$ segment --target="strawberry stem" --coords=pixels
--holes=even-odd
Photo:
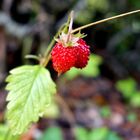
[[[70,16],[70,20],[68,32],[67,41],[66,42],[68,43],[71,37],[72,27],[73,23],[74,11],[71,11]]]
[[[58,38],[58,37],[62,31],[65,32],[69,26],[71,21],[71,14],[73,13],[70,13],[70,14],[66,23],[65,23],[59,28],[58,32],[57,32],[52,40],[48,46],[44,56],[40,61],[40,65],[44,65],[42,66],[46,67],[48,63],[51,58],[51,50],[56,40],[54,39]]]
[[[137,10],[125,13],[115,16],[111,17],[101,20],[87,24],[88,25],[84,25],[73,30],[72,31],[71,33],[74,33],[81,30],[92,26],[106,22],[111,20],[119,18],[133,14],[140,12],[140,8],[139,10]]]
[[[75,11],[71,11],[70,16],[70,20],[68,33],[71,33],[73,24],[74,12]]]
[[[40,60],[40,64],[44,66],[45,67],[48,63],[51,57],[51,56],[50,52],[55,42],[55,37],[56,39],[65,27],[66,26],[64,23],[64,26],[63,24],[55,35],[54,37],[48,46],[43,59],[42,60],[41,62]]]

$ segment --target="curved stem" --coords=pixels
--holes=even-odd
[[[51,49],[53,46],[55,42],[55,38],[57,38],[62,31],[66,25],[65,24],[61,26],[59,30],[54,37],[48,47],[45,53],[44,58],[45,60],[42,62],[40,63],[45,67],[47,65],[51,57],[50,53]]]
[[[60,27],[58,31],[55,35],[51,42],[50,43],[46,51],[44,56],[43,61],[42,61],[39,63],[45,67],[48,63],[51,57],[51,56],[50,52],[55,42],[55,39],[58,38],[58,37],[62,31],[65,32],[66,32],[67,28],[68,28],[71,21],[71,16],[73,12],[73,10],[70,14],[70,16],[68,18],[67,22]]]
[[[133,14],[140,12],[140,10],[137,10],[133,11],[125,13],[115,16],[111,17],[101,20],[88,24],[77,28],[73,30],[72,29],[72,33],[74,33],[78,31],[92,26],[102,23],[115,19],[119,18]]]
[[[63,29],[66,25],[64,23],[64,26],[63,24],[55,35],[54,37],[48,46],[44,56],[47,56],[55,42],[55,40],[60,34]]]

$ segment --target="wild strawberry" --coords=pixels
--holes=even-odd
[[[54,68],[59,74],[68,71],[71,67],[82,68],[86,66],[88,61],[89,53],[90,55],[89,47],[82,38],[81,40],[80,37],[75,37],[74,35],[70,34],[70,36],[67,34],[62,33],[62,34],[59,39],[56,40],[57,42],[53,49],[52,50],[51,54],[52,58],[53,66]]]
[[[56,44],[53,49],[51,53],[52,57],[53,67],[58,73],[63,73],[67,71],[72,67],[74,66],[77,58],[76,54],[76,50],[75,47],[66,47],[61,44],[63,43],[56,43]]]
[[[78,68],[83,68],[87,65],[89,58],[90,52],[89,47],[83,39],[79,39],[78,41],[77,52],[77,60],[75,64],[75,67]]]

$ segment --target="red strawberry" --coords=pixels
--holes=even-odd
[[[78,41],[77,52],[77,60],[75,64],[75,67],[78,68],[83,68],[87,65],[89,58],[90,52],[89,47],[83,39],[79,39]]]
[[[56,44],[53,49],[51,53],[52,57],[53,67],[58,73],[63,73],[67,71],[72,67],[73,67],[75,63],[77,58],[76,53],[76,51],[75,47],[66,47],[61,44],[63,43],[56,43]]]
[[[63,34],[60,37],[60,39],[57,39],[58,44],[57,42],[56,44],[52,50],[51,55],[52,57],[53,67],[59,74],[68,71],[71,67],[82,68],[86,66],[87,64],[90,52],[89,47],[85,42],[84,40],[79,38],[80,37],[75,37],[75,36],[71,34],[68,40],[68,34],[61,33]]]

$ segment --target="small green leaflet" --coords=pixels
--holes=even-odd
[[[10,71],[10,75],[7,77],[6,82],[8,82],[6,88],[9,92],[7,97],[7,101],[9,101],[8,105],[7,106],[7,112],[6,116],[9,123],[10,128],[13,134],[20,134],[26,131],[29,126],[32,122],[34,122],[38,121],[39,117],[41,117],[45,111],[46,107],[50,104],[51,100],[53,94],[56,93],[56,87],[55,83],[51,79],[49,71],[42,66],[38,65],[33,66],[29,65],[25,65],[14,69]]]

